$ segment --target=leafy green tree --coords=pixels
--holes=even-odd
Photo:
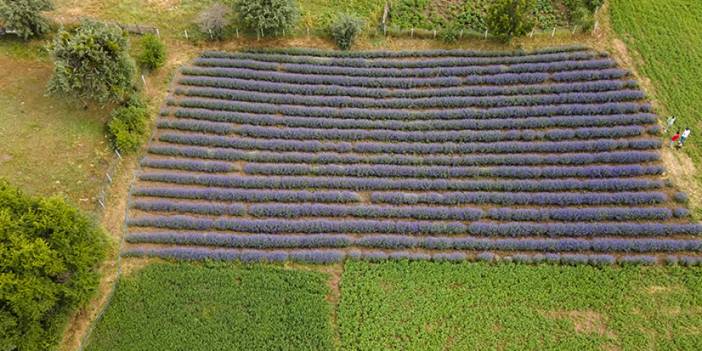
[[[532,16],[534,5],[534,0],[496,0],[489,10],[487,21],[488,28],[490,32],[501,40],[506,42],[517,36],[522,36],[529,32],[534,26],[534,22]]]
[[[349,50],[353,43],[360,32],[364,22],[360,19],[354,16],[347,14],[341,14],[330,27],[330,32],[338,47],[343,50]]]
[[[57,344],[70,313],[87,302],[96,290],[99,282],[98,266],[103,259],[107,245],[106,237],[93,221],[59,198],[36,198],[27,196],[0,178],[0,350],[50,350]]]
[[[140,43],[141,51],[137,58],[137,61],[140,66],[148,70],[154,70],[164,66],[166,59],[166,48],[163,42],[154,34],[146,34],[141,39]]]
[[[124,106],[118,108],[113,111],[111,119],[107,126],[108,135],[115,149],[125,153],[129,153],[137,151],[145,139],[148,133],[148,110],[146,105],[138,95],[133,95]]]
[[[83,100],[94,100],[100,103],[119,101],[123,99],[131,90],[135,73],[135,66],[133,60],[129,57],[127,36],[119,27],[90,20],[82,20],[79,26],[72,31],[61,30],[49,48],[54,58],[54,72],[48,86],[49,93],[56,95],[62,95]]]
[[[259,37],[272,35],[273,36],[281,35],[290,30],[295,26],[300,17],[298,5],[295,0],[237,0],[234,6],[239,18],[239,22],[247,29],[255,32]]]
[[[42,11],[49,11],[53,9],[53,3],[49,0],[0,0],[0,23],[3,23],[6,28],[17,32],[17,34],[26,40],[31,37],[41,35],[49,31],[49,22],[42,15]]]

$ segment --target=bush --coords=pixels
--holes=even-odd
[[[128,153],[137,151],[143,142],[147,134],[148,120],[148,111],[145,105],[139,99],[132,97],[130,102],[112,112],[112,116],[107,128],[109,136],[114,148],[124,153]]]
[[[292,29],[297,22],[300,16],[298,6],[296,0],[237,0],[235,4],[235,9],[238,14],[240,23],[248,30],[256,32],[258,37],[270,35],[280,35]]]
[[[90,20],[82,20],[79,26],[71,32],[61,30],[49,48],[54,58],[54,73],[48,85],[48,92],[55,95],[63,95],[84,100],[88,99],[103,103],[114,101],[120,101],[130,90],[135,72],[134,64],[128,53],[128,42],[127,37],[119,27]]]
[[[439,38],[445,43],[449,44],[457,42],[461,34],[462,27],[458,22],[453,22],[448,26],[442,30],[441,30],[439,34]]]
[[[0,0],[0,22],[3,22],[5,27],[10,30],[16,31],[18,35],[26,40],[31,37],[41,35],[49,31],[49,22],[42,16],[41,12],[48,11],[53,9],[53,5],[50,0]]]
[[[69,314],[77,308],[85,304],[96,290],[99,280],[98,266],[104,257],[106,246],[106,237],[94,223],[60,198],[38,198],[28,197],[5,181],[0,180],[0,287],[0,350],[46,350],[53,349],[60,337]]]
[[[338,47],[342,50],[349,50],[363,25],[363,21],[356,17],[346,14],[341,14],[330,27],[330,32]]]
[[[197,24],[200,30],[205,36],[211,40],[220,40],[224,39],[227,27],[230,25],[229,15],[232,13],[230,7],[220,3],[215,3],[200,13]]]
[[[141,52],[137,59],[140,66],[149,70],[154,70],[162,67],[166,59],[166,49],[164,44],[155,34],[146,34],[141,39]]]
[[[487,20],[489,31],[498,38],[503,41],[510,41],[513,37],[523,35],[529,32],[534,26],[532,15],[534,4],[533,0],[497,0],[494,5],[490,8]]]
[[[595,21],[593,13],[585,7],[578,7],[573,11],[571,15],[573,23],[584,31],[589,31],[593,29]]]

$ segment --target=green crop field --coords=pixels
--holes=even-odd
[[[251,266],[228,264],[178,264],[159,263],[149,265],[137,273],[121,278],[118,289],[109,309],[97,325],[87,350],[275,350],[327,350],[333,348],[332,327],[330,320],[330,307],[325,298],[329,292],[326,274],[259,265]]]
[[[685,146],[685,150],[692,158],[695,163],[702,161],[702,87],[699,80],[702,75],[702,47],[699,40],[702,35],[702,24],[699,20],[699,16],[702,12],[702,1],[676,0],[663,1],[651,0],[612,0],[610,8],[612,24],[618,35],[622,38],[638,60],[638,68],[643,75],[650,79],[655,90],[655,97],[663,104],[664,114],[672,114],[678,117],[677,128],[691,127],[692,133],[689,141]]]
[[[536,266],[508,264],[444,264],[424,262],[388,262],[379,264],[351,261],[346,263],[342,278],[339,323],[343,349],[352,350],[597,350],[702,350],[702,272],[699,268],[637,267],[606,267],[602,268],[542,265]]]

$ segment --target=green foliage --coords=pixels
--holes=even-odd
[[[107,126],[108,134],[114,148],[124,153],[129,153],[137,151],[144,141],[148,133],[148,110],[145,104],[139,99],[137,95],[133,95],[125,106],[115,109],[111,115],[111,119]]]
[[[695,326],[702,325],[702,315],[698,312],[702,306],[702,268],[629,266],[623,267],[607,267],[469,263],[396,262],[374,263],[347,261],[342,278],[342,289],[338,317],[343,350],[570,350],[697,350],[702,344],[702,335]]]
[[[202,265],[186,263],[170,264],[159,263],[147,266],[133,275],[121,278],[114,298],[103,318],[98,323],[87,348],[92,351],[152,350],[332,350],[331,309],[325,298],[329,291],[326,274],[316,272],[285,269],[271,266],[212,263]]]
[[[681,0],[660,1],[652,0],[642,0],[634,2],[618,0],[612,0],[610,4],[610,12],[613,29],[620,36],[634,56],[642,58],[637,68],[640,73],[649,79],[652,86],[651,90],[660,107],[657,112],[661,116],[677,115],[676,125],[682,128],[689,126],[692,130],[692,134],[681,151],[689,155],[695,165],[702,164],[702,148],[700,122],[700,113],[702,109],[702,86],[699,81],[702,74],[702,48],[699,44],[702,24],[699,20],[699,15],[702,11],[702,2]],[[702,176],[698,171],[694,176],[698,184],[702,181]],[[674,131],[669,131],[668,139],[671,135]]]
[[[228,6],[221,3],[215,3],[200,13],[198,20],[198,26],[204,37],[210,40],[223,40],[226,36],[227,29],[231,23],[229,16],[231,15],[231,8]]]
[[[61,30],[49,48],[54,58],[54,73],[48,85],[48,91],[52,94],[87,100],[95,100],[100,103],[104,103],[112,101],[120,101],[130,90],[135,72],[134,64],[128,54],[128,41],[126,36],[119,27],[90,20],[82,20],[79,26],[70,32]]]
[[[592,12],[584,7],[578,7],[572,14],[572,20],[574,24],[575,24],[584,31],[590,31],[594,26],[595,20]]]
[[[357,17],[347,14],[341,14],[329,29],[332,37],[341,50],[349,50],[363,26],[363,21]]]
[[[36,198],[28,197],[5,181],[0,180],[0,350],[51,350],[58,340],[69,314],[87,302],[95,291],[99,281],[98,266],[104,257],[106,246],[106,238],[103,232],[88,218],[59,198]]]
[[[506,42],[517,36],[521,36],[529,32],[534,26],[534,22],[531,14],[535,5],[533,0],[496,0],[494,4],[490,9],[487,19],[487,24],[491,33],[501,40]]]
[[[298,22],[300,15],[298,5],[295,0],[237,0],[234,6],[239,18],[239,21],[246,29],[256,33],[259,37],[268,36],[277,36],[291,31]]]
[[[454,43],[459,40],[461,34],[462,26],[456,22],[452,22],[449,26],[445,28],[440,32],[439,37],[443,42],[449,44]]]
[[[42,16],[42,12],[53,10],[53,3],[49,0],[0,0],[0,24],[4,24],[7,29],[17,31],[19,36],[26,40],[32,37],[42,35],[49,31],[49,22]]]
[[[154,70],[164,66],[166,59],[166,48],[164,43],[154,34],[146,34],[141,39],[140,43],[141,51],[137,59],[137,61],[141,67],[150,70]]]
[[[558,24],[558,20],[556,11],[554,8],[551,0],[536,0],[534,8],[534,15],[535,25],[540,28],[544,29],[548,29],[553,28]]]
[[[390,14],[390,19],[392,23],[402,28],[415,28],[430,29],[430,24],[425,14],[425,12],[431,0],[399,0],[393,3]]]

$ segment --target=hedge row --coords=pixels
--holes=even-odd
[[[142,167],[155,168],[184,170],[188,171],[209,172],[213,173],[222,172],[231,172],[240,170],[234,164],[226,162],[212,161],[184,160],[158,159],[150,158],[143,158],[140,163]]]
[[[424,120],[412,121],[390,120],[350,119],[332,119],[324,117],[315,117],[285,116],[266,114],[258,114],[186,108],[175,109],[174,116],[181,118],[265,126],[276,126],[314,128],[354,129],[374,129],[420,131],[465,130],[519,129],[567,127],[596,127],[653,124],[657,122],[657,116],[649,113],[639,113],[604,115],[580,115],[537,117],[478,119]]]
[[[582,165],[598,163],[619,164],[636,164],[660,160],[660,156],[657,152],[649,151],[624,151],[589,153],[543,154],[494,154],[455,156],[439,155],[429,155],[422,157],[407,155],[371,155],[327,153],[275,152],[260,151],[253,153],[243,150],[195,147],[186,147],[167,145],[151,145],[148,151],[154,154],[195,158],[270,163],[344,164],[374,164],[459,166],[498,165]]]
[[[324,58],[305,56],[298,56],[279,54],[259,54],[243,52],[221,52],[210,51],[202,53],[201,58],[237,60],[252,60],[266,62],[302,64],[313,64],[323,66],[335,66],[369,68],[407,68],[440,67],[471,66],[505,64],[551,62],[573,60],[586,60],[608,56],[592,51],[581,51],[508,56],[480,57],[446,57],[410,60],[377,59],[371,60],[356,58]]]
[[[387,78],[413,78],[442,77],[480,75],[492,75],[504,73],[538,73],[545,72],[549,73],[578,70],[598,70],[616,67],[616,62],[608,58],[585,60],[570,60],[549,62],[521,63],[475,66],[433,67],[409,68],[372,68],[328,66],[313,64],[285,63],[266,62],[256,60],[236,59],[199,58],[194,61],[195,67],[233,68],[263,71],[278,71],[291,73],[315,75],[332,75],[354,77]]]
[[[359,98],[339,96],[309,96],[293,94],[264,93],[227,89],[204,87],[179,87],[175,89],[175,94],[192,97],[200,97],[233,101],[242,101],[256,103],[320,107],[351,108],[365,109],[370,108],[402,109],[465,108],[471,107],[482,108],[552,105],[567,104],[588,104],[608,102],[619,102],[636,101],[645,98],[644,93],[639,90],[624,90],[597,92],[584,92],[553,94],[464,97],[393,98],[384,99],[368,98]]]
[[[376,192],[371,194],[371,201],[375,203],[401,205],[408,204],[429,204],[444,205],[477,204],[522,205],[545,205],[568,206],[609,205],[632,205],[659,204],[668,201],[668,196],[661,192],[631,192],[609,193],[521,193],[517,192],[507,193],[490,192],[454,193],[425,193],[419,194]]]
[[[387,98],[410,98],[478,96],[513,95],[546,94],[554,94],[577,92],[594,92],[619,90],[629,88],[638,88],[636,80],[602,80],[594,81],[511,86],[471,86],[413,90],[352,87],[329,85],[292,84],[284,83],[276,83],[243,79],[194,76],[184,76],[177,80],[179,84],[186,86],[198,86],[234,89],[249,91],[303,95],[360,97],[380,99]]]
[[[243,170],[246,174],[257,175],[304,176],[303,175],[341,177],[388,177],[397,178],[401,177],[414,178],[456,178],[479,177],[531,179],[538,178],[600,178],[633,177],[649,175],[659,175],[663,173],[665,167],[659,166],[625,165],[613,166],[540,167],[507,166],[497,167],[461,167],[439,166],[406,166],[384,165],[350,165],[346,166],[334,165],[280,164],[250,163],[244,166]]]
[[[626,149],[643,150],[660,148],[662,142],[658,139],[601,139],[581,141],[531,142],[510,141],[487,143],[399,143],[358,142],[353,144],[346,142],[335,143],[312,140],[308,141],[272,139],[268,140],[242,137],[237,138],[197,134],[175,133],[164,133],[159,136],[159,141],[178,144],[200,146],[220,147],[251,150],[268,151],[321,152],[387,154],[448,154],[493,153],[555,153],[612,151]]]
[[[309,219],[297,221],[274,219],[258,219],[254,220],[242,219],[219,219],[199,218],[181,215],[173,216],[146,216],[128,219],[127,224],[133,227],[147,227],[194,230],[224,230],[249,233],[383,233],[421,234],[435,235],[440,234],[453,234],[466,233],[469,227],[459,222],[413,221],[406,222],[371,220],[351,219],[343,221],[339,221],[323,219]]]
[[[702,251],[702,240],[690,239],[629,238],[623,239],[601,238],[588,239],[578,238],[559,238],[555,239],[515,238],[491,239],[475,237],[432,237],[393,235],[370,235],[358,237],[341,234],[274,235],[266,234],[241,235],[214,233],[180,232],[157,232],[155,233],[136,233],[128,235],[125,240],[130,243],[148,243],[265,249],[280,248],[343,248],[356,246],[365,248],[390,249],[473,250],[559,252],[634,252],[638,253],[653,252],[667,252]]]
[[[397,179],[375,178],[331,177],[288,177],[197,175],[162,172],[160,173],[144,173],[139,176],[140,180],[145,181],[216,187],[230,187],[248,189],[346,189],[360,191],[378,190],[429,191],[481,191],[532,192],[579,191],[626,191],[655,189],[663,187],[662,180],[619,178],[605,179],[513,180],[502,181],[490,180],[467,180],[419,179],[405,178]]]
[[[361,202],[360,196],[356,193],[344,191],[302,191],[268,190],[228,189],[214,189],[210,188],[204,189],[180,188],[156,187],[149,187],[145,188],[137,188],[131,192],[134,196],[140,196],[202,200],[219,201],[258,202],[308,202],[331,203],[346,203]]]
[[[280,114],[288,116],[315,117],[347,119],[393,120],[476,119],[515,118],[538,117],[560,115],[604,115],[649,112],[651,108],[649,104],[642,104],[631,102],[612,102],[596,104],[568,104],[552,105],[505,107],[485,109],[464,109],[416,110],[376,109],[356,108],[341,109],[326,107],[316,107],[243,102],[187,97],[176,100],[172,98],[167,100],[167,105],[191,108],[200,108],[212,110],[255,113],[260,114]]]
[[[339,75],[318,75],[269,71],[262,71],[240,68],[184,67],[179,71],[186,76],[197,76],[231,78],[284,83],[362,87],[391,88],[409,89],[414,88],[449,87],[454,87],[476,85],[506,85],[529,84],[542,84],[550,80],[557,82],[574,82],[619,79],[629,76],[629,71],[617,68],[609,68],[597,70],[583,70],[548,73],[539,72],[531,73],[501,73],[490,75],[473,75],[461,77],[394,78],[382,77],[350,77]]]
[[[468,130],[456,131],[406,131],[384,130],[342,129],[294,128],[279,128],[251,126],[246,125],[235,128],[237,134],[247,137],[269,139],[358,141],[367,140],[386,142],[484,142],[509,141],[556,141],[572,139],[595,139],[606,138],[613,139],[640,136],[646,133],[646,128],[638,126],[590,127],[580,128],[537,130],[475,131]]]

